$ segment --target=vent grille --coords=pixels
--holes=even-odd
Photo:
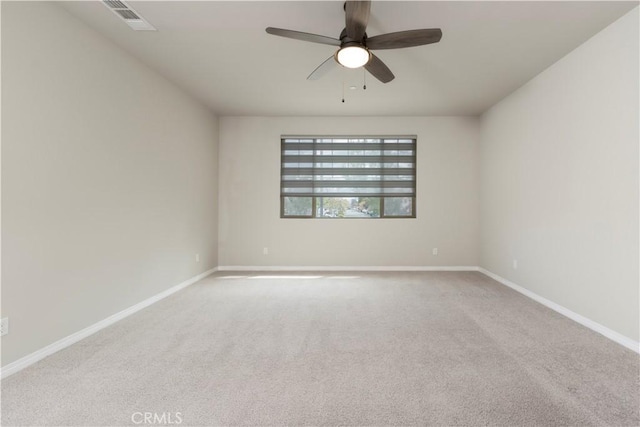
[[[123,1],[119,0],[102,0],[103,4],[117,16],[123,20],[128,26],[137,31],[154,31],[157,30],[127,4]]]
[[[111,8],[116,9],[128,9],[127,4],[126,6],[123,2],[116,0],[104,0],[104,3]]]
[[[125,19],[129,20],[131,19],[135,20],[139,20],[141,18],[140,17],[130,10],[115,10],[116,14],[117,13]]]

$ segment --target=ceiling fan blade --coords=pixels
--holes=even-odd
[[[360,41],[363,39],[369,19],[371,3],[370,0],[364,1],[346,1],[346,5],[345,9],[346,15],[346,32],[348,37],[354,40]]]
[[[336,66],[337,64],[333,55],[332,55],[315,69],[307,78],[307,80],[317,80],[324,76],[328,72]]]
[[[329,45],[338,46],[341,44],[340,40],[331,37],[296,31],[271,27],[267,27],[266,32],[270,34],[294,39],[299,40]]]
[[[376,56],[373,54],[371,54],[371,58],[369,62],[364,66],[366,70],[383,83],[387,83],[394,79],[395,77],[388,67]]]
[[[370,49],[374,50],[379,49],[390,49],[403,48],[424,45],[439,42],[442,36],[442,33],[441,29],[419,29],[383,34],[366,39],[366,46]]]

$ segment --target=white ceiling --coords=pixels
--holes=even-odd
[[[379,34],[417,28],[442,28],[443,36],[439,44],[396,50],[375,51],[397,77],[386,85],[367,75],[367,91],[362,91],[363,71],[336,67],[319,81],[307,81],[306,76],[335,51],[334,47],[267,35],[264,28],[271,26],[337,37],[344,26],[343,1],[257,1],[129,1],[129,5],[157,28],[158,32],[135,32],[98,1],[64,2],[63,7],[203,102],[219,115],[414,115],[477,115],[529,80],[635,6],[638,2],[591,1],[517,2],[373,1],[367,33],[370,37]],[[345,104],[341,103],[343,80],[346,86]]]

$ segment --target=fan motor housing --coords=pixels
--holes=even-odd
[[[366,31],[364,34],[362,40],[358,40],[352,39],[347,36],[346,28],[341,31],[339,38],[341,42],[341,47],[354,46],[359,46],[366,47],[366,42],[367,36]]]

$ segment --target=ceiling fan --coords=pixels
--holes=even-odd
[[[384,83],[390,82],[395,77],[390,70],[371,50],[393,49],[411,47],[435,43],[439,42],[442,36],[442,29],[420,29],[403,31],[379,35],[369,38],[366,32],[370,14],[371,0],[362,1],[346,1],[344,7],[346,18],[346,24],[338,39],[330,37],[297,31],[270,27],[266,28],[266,32],[270,34],[305,41],[340,47],[335,53],[316,68],[306,79],[311,80],[317,80],[334,67],[337,63],[348,68],[356,68],[363,67],[376,78]]]

